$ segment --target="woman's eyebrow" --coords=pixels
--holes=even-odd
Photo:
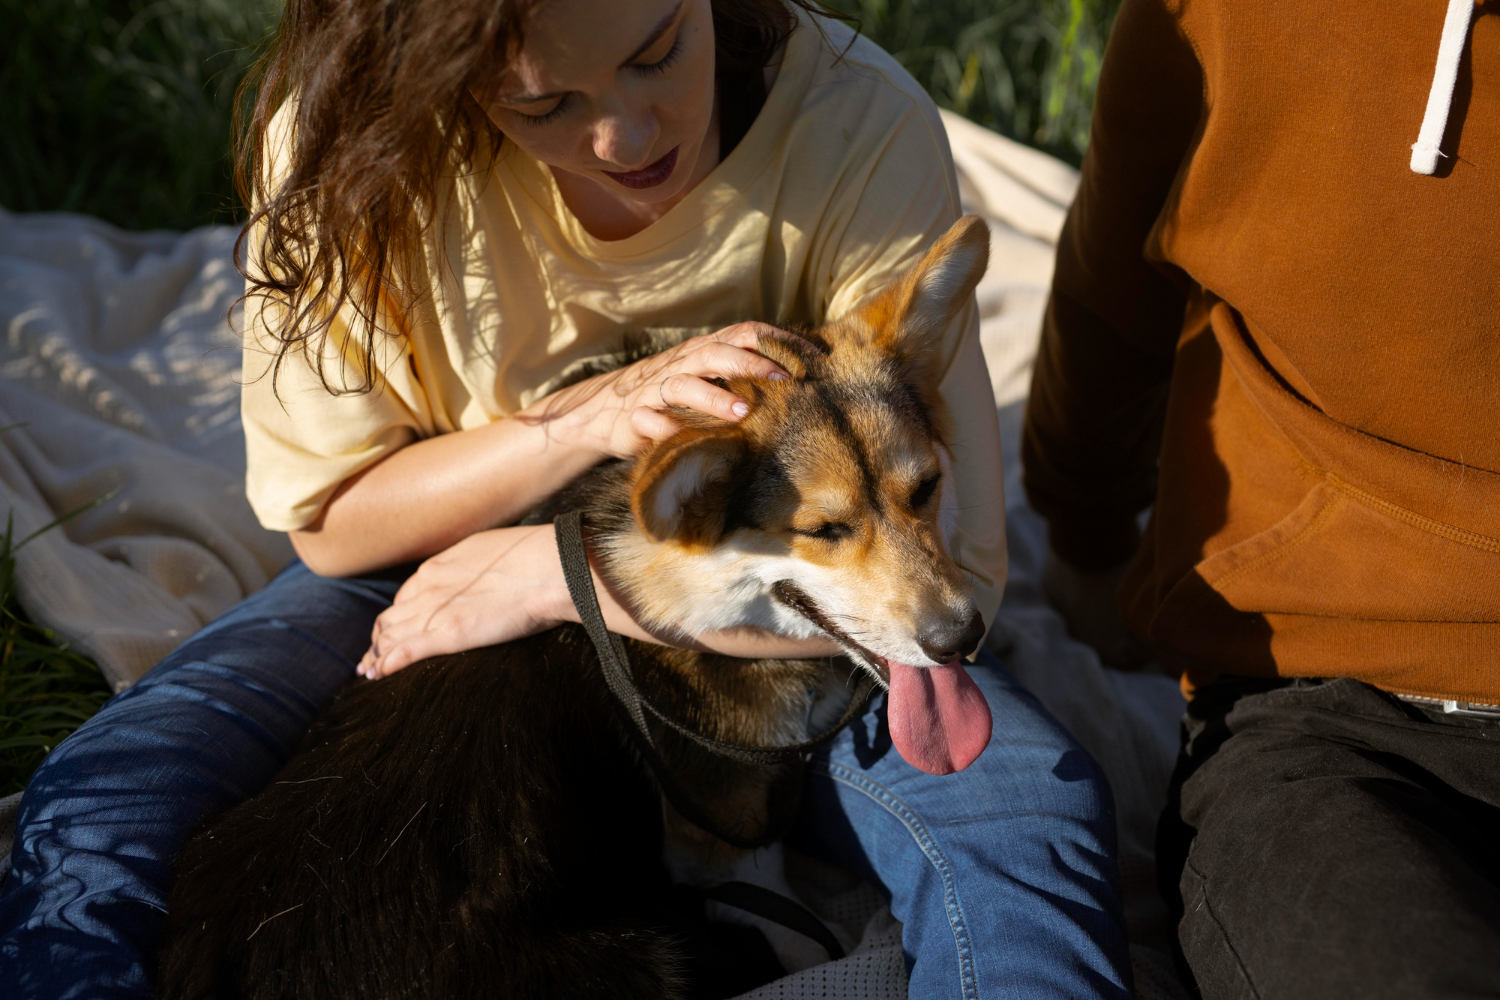
[[[683,3],[679,0],[676,6],[658,22],[644,42],[620,64],[622,68],[631,64],[644,52],[657,42],[677,18],[682,9]],[[549,93],[536,95],[530,94],[502,95],[495,98],[499,103],[513,105],[526,105],[562,97],[565,93]]]
[[[679,0],[676,6],[658,22],[649,35],[620,65],[622,69],[631,64],[660,39],[676,19],[682,8],[682,0]]]

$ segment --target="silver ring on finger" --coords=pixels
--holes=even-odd
[[[664,397],[664,389],[666,381],[670,380],[674,376],[670,375],[661,381],[658,387],[658,392],[663,408],[670,407],[671,404],[667,403]]]

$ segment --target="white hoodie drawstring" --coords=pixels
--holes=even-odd
[[[1476,4],[1474,0],[1450,0],[1445,19],[1433,80],[1417,142],[1412,147],[1410,169],[1416,173],[1430,175],[1435,172],[1438,159],[1442,154],[1439,147],[1447,125],[1461,56]]]

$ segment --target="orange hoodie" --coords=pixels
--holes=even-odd
[[[1124,0],[1105,58],[1082,185],[1063,234],[1023,443],[1028,497],[1049,521],[1054,550],[1079,569],[1105,568],[1136,554],[1120,595],[1129,622],[1184,674],[1188,690],[1222,676],[1352,676],[1393,691],[1469,701],[1500,702],[1500,0],[1408,1]],[[1136,515],[1155,503],[1143,539]]]

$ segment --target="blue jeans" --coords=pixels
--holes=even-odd
[[[391,603],[399,579],[323,579],[297,563],[195,636],[61,744],[35,773],[22,801],[10,874],[0,894],[0,996],[8,998],[149,998],[175,854],[203,819],[257,793],[289,757],[318,713],[351,677],[376,615]],[[993,658],[972,672],[992,707],[995,734],[985,755],[957,776],[933,777],[909,767],[892,748],[881,700],[814,760],[798,846],[868,877],[886,890],[903,928],[912,997],[1129,997],[1129,960],[1120,911],[1110,792],[1095,763]]]

